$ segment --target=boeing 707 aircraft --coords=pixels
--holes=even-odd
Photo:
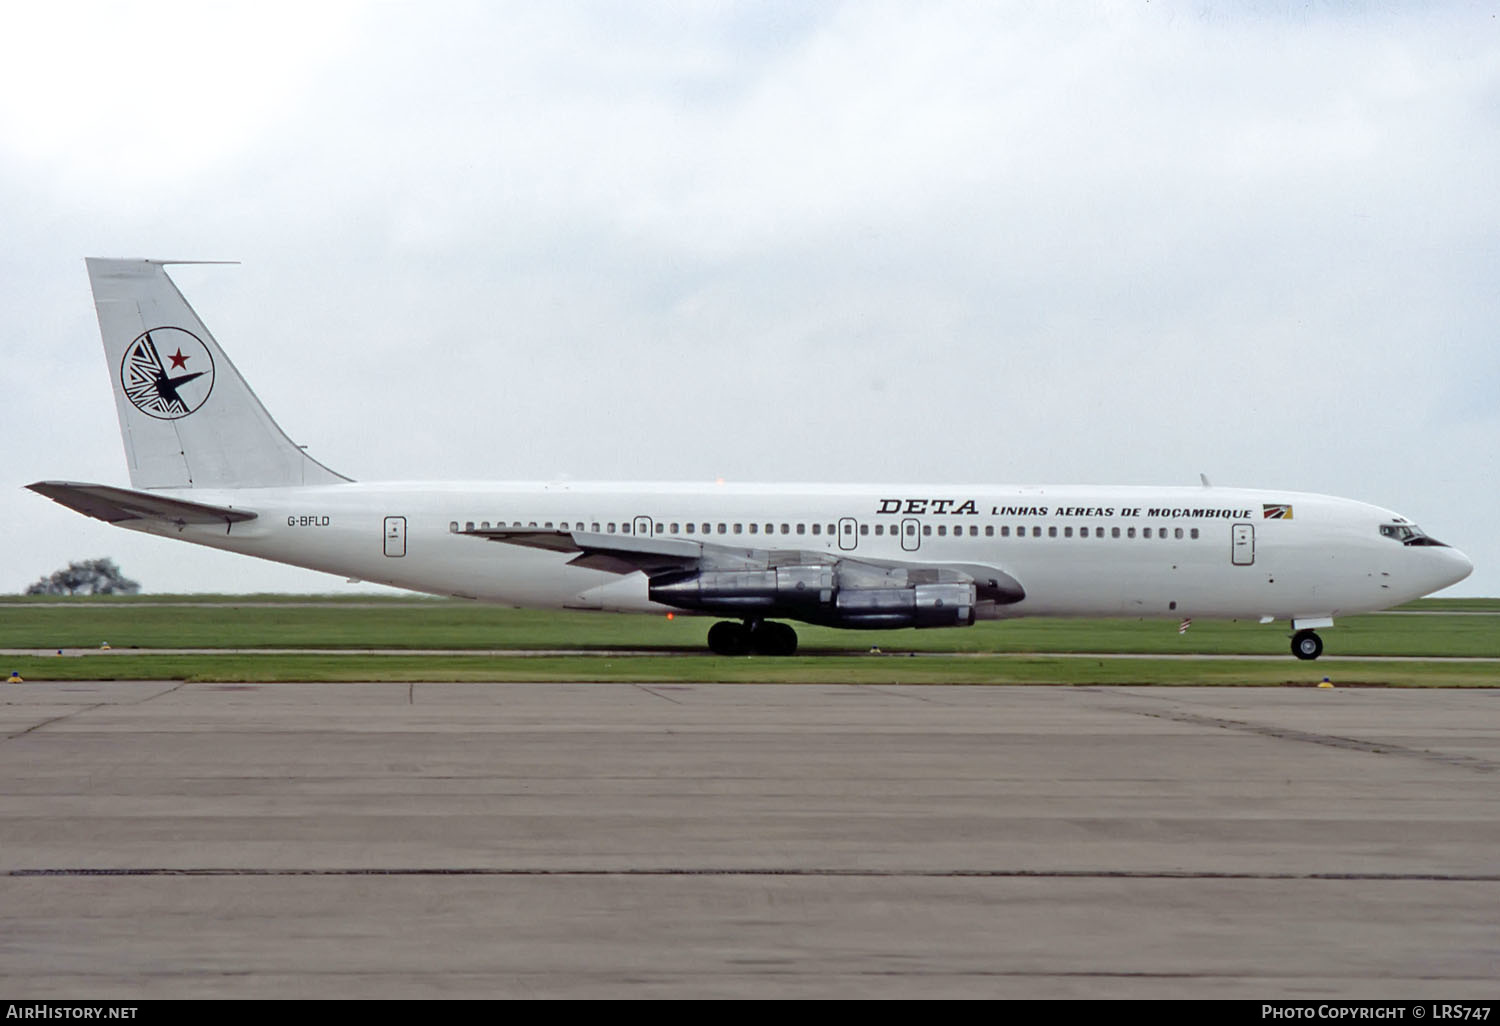
[[[535,608],[686,613],[722,618],[708,629],[707,644],[717,654],[792,654],[798,643],[791,621],[854,629],[967,627],[977,620],[1031,616],[1286,620],[1295,656],[1315,660],[1324,648],[1317,631],[1341,616],[1387,608],[1456,583],[1472,572],[1470,560],[1394,512],[1353,500],[1303,493],[1202,487],[556,483],[355,482],[312,459],[282,432],[167,275],[163,260],[86,260],[114,393],[132,488],[66,481],[35,482],[29,488],[79,512],[125,528],[411,590]]]

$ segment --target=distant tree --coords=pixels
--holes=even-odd
[[[103,558],[69,563],[67,567],[37,581],[27,588],[27,595],[134,594],[140,591],[140,585],[124,576],[112,559]]]

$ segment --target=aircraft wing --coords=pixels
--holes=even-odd
[[[189,501],[140,491],[98,484],[58,481],[32,483],[28,488],[80,513],[110,523],[138,520],[154,519],[178,525],[222,523],[226,525],[255,519],[258,515],[253,511]]]
[[[579,553],[569,564],[621,574],[639,571],[651,574],[694,567],[703,560],[704,543],[679,539],[661,539],[578,531],[499,526],[463,531],[459,533],[505,543],[566,553]]]
[[[569,564],[621,574],[643,572],[655,582],[671,579],[682,580],[684,575],[788,572],[810,580],[807,575],[827,573],[837,588],[851,590],[905,588],[931,584],[974,584],[976,600],[1001,605],[1019,602],[1026,594],[1019,582],[1000,567],[989,564],[870,559],[823,551],[749,548],[676,538],[659,538],[537,528],[502,526],[458,532],[467,535],[522,546],[579,554]]]

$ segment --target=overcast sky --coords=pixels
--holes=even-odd
[[[111,529],[22,489],[42,478],[129,484],[82,258],[100,256],[242,260],[241,267],[177,267],[172,275],[283,428],[326,464],[354,478],[606,479],[1195,484],[1285,488],[1350,496],[1399,510],[1471,555],[1478,568],[1453,594],[1500,594],[1500,8],[1488,3],[634,2],[256,3],[36,4],[8,8],[0,49],[0,293],[4,301],[0,591],[17,591],[72,559],[110,555],[149,591],[348,590],[342,580]]]

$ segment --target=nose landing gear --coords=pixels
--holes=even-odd
[[[1300,660],[1315,660],[1321,655],[1324,647],[1321,638],[1314,630],[1300,630],[1295,633],[1291,642],[1291,651]]]

